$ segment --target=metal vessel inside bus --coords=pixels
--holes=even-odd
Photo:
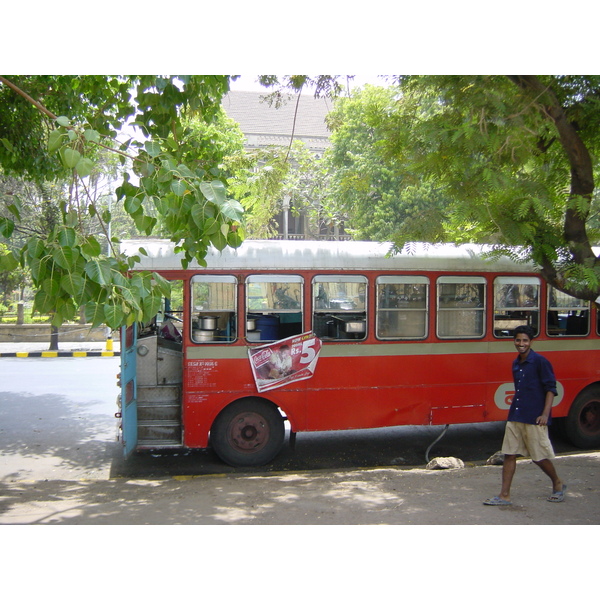
[[[415,245],[411,252],[390,256],[390,245],[370,242],[247,241],[239,248],[208,252],[206,268],[193,263],[183,270],[172,243],[159,240],[131,240],[122,246],[132,256],[142,245],[146,251],[136,269],[154,271],[173,282],[173,295],[156,319],[121,330],[121,437],[125,453],[153,448],[212,448],[223,461],[234,466],[264,465],[272,460],[284,445],[286,419],[292,440],[301,432],[346,430],[406,425],[441,425],[505,420],[513,393],[511,363],[515,355],[511,333],[517,325],[530,324],[537,332],[534,348],[552,361],[558,381],[558,392],[552,412],[573,444],[583,448],[600,448],[600,323],[597,307],[549,287],[532,266],[505,259],[488,260],[479,246]],[[302,378],[295,368],[304,361]]]

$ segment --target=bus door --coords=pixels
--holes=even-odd
[[[124,455],[127,457],[134,451],[137,445],[137,377],[136,368],[137,346],[137,322],[130,326],[121,328],[121,412],[122,441],[124,448]]]

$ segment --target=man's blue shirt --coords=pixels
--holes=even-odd
[[[535,424],[537,419],[542,413],[544,408],[546,393],[551,390],[557,396],[556,380],[551,363],[544,357],[530,349],[525,361],[521,362],[519,356],[513,361],[512,368],[515,389],[515,393],[508,414],[508,421],[515,421],[525,423]]]

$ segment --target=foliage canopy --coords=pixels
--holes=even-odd
[[[139,233],[148,237],[160,227],[161,233],[177,243],[184,268],[194,258],[202,265],[208,247],[240,246],[245,235],[240,225],[243,209],[239,202],[227,196],[224,177],[217,165],[206,164],[206,148],[185,121],[193,115],[210,124],[220,111],[220,102],[229,85],[229,76],[54,76],[0,77],[0,165],[6,174],[25,176],[39,183],[69,177],[68,194],[57,201],[58,218],[0,259],[0,270],[10,270],[19,265],[29,268],[36,290],[34,310],[54,314],[53,325],[74,317],[79,306],[84,308],[88,321],[95,325],[104,323],[113,328],[152,317],[159,309],[161,296],[169,294],[169,283],[156,274],[142,273],[126,278],[127,271],[138,259],[120,254],[117,239],[110,234],[111,211],[98,205],[89,193],[88,180],[102,150],[117,154],[123,166],[122,181],[116,191],[116,201],[130,217]],[[9,241],[22,224],[22,202],[17,194],[7,199],[0,217],[0,234]],[[90,217],[97,222],[103,234],[92,234],[83,224]],[[124,126],[132,127],[136,134],[123,137]],[[109,253],[102,251],[108,241]]]

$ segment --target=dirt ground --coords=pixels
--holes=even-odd
[[[600,525],[600,451],[558,456],[555,463],[560,475],[568,486],[565,503],[549,503],[550,481],[529,459],[519,460],[512,490],[513,505],[509,507],[483,506],[482,501],[499,492],[501,466],[467,466],[463,469],[443,470],[385,467],[377,468],[248,474],[181,476],[158,479],[117,478],[86,480],[0,481],[0,524],[7,524],[190,525],[298,525],[302,524],[361,525]]]

